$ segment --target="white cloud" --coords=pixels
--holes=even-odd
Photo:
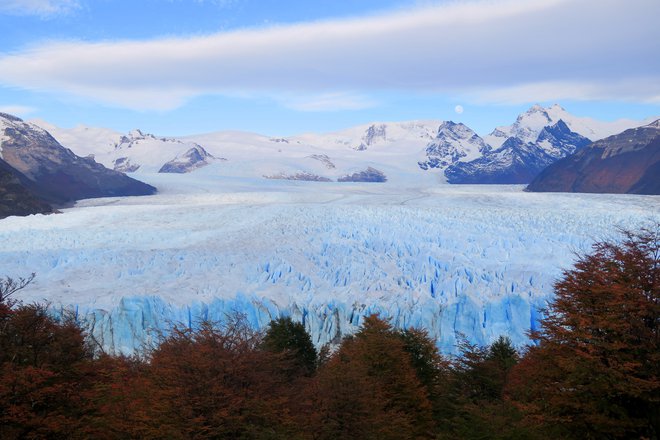
[[[308,112],[328,111],[357,110],[369,108],[376,106],[377,104],[374,100],[363,95],[344,92],[326,93],[317,95],[303,96],[276,97],[276,100],[280,101],[284,106],[296,110]]]
[[[648,101],[660,95],[659,25],[660,1],[654,0],[474,0],[424,7],[366,18],[325,21],[218,33],[213,35],[140,41],[47,43],[18,53],[0,55],[0,84],[34,90],[65,92],[124,107],[139,109],[170,109],[193,97],[206,94],[237,94],[295,97],[283,100],[288,106],[303,110],[351,108],[369,104],[368,94],[383,91],[408,91],[459,95],[487,101],[542,101],[569,97],[573,99],[615,99]]]
[[[46,18],[68,13],[76,9],[80,6],[77,0],[3,0],[0,3],[0,13],[4,13],[16,15],[34,15]]]
[[[32,107],[20,105],[5,105],[0,107],[0,112],[10,114],[16,116],[26,116],[36,111],[36,109]]]
[[[469,94],[469,99],[479,102],[506,104],[522,104],[530,102],[529,97],[533,96],[538,101],[567,100],[589,100],[593,101],[624,100],[642,103],[660,104],[660,90],[659,77],[648,76],[636,78],[632,76],[623,80],[610,79],[606,81],[553,81],[529,83],[505,87],[480,90]]]

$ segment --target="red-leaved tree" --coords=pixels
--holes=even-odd
[[[626,233],[622,243],[603,242],[595,244],[593,252],[580,258],[573,269],[566,271],[556,286],[556,296],[542,322],[542,330],[532,335],[538,342],[515,369],[508,392],[533,422],[564,437],[579,438],[657,438],[659,434],[660,381],[660,238],[658,231],[644,230],[640,233]]]

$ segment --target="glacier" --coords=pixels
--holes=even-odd
[[[264,328],[272,318],[285,315],[304,323],[317,347],[357,331],[365,315],[379,313],[400,328],[425,327],[443,353],[453,354],[461,336],[476,344],[488,344],[501,335],[508,335],[518,347],[528,343],[527,331],[536,328],[553,290],[553,284],[594,241],[617,237],[617,228],[634,229],[660,220],[660,196],[525,193],[519,185],[406,185],[386,183],[326,183],[222,177],[213,164],[188,175],[143,174],[140,178],[159,188],[159,195],[84,200],[58,214],[0,219],[0,276],[20,277],[35,272],[38,278],[21,293],[19,300],[46,302],[54,313],[74,313],[94,339],[109,353],[132,354],[152,345],[175,324],[193,327],[204,319],[221,322],[234,312],[243,313],[255,328]]]

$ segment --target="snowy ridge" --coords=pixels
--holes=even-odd
[[[190,325],[203,318],[221,320],[232,311],[243,312],[256,328],[283,314],[304,322],[318,346],[355,331],[366,313],[381,312],[400,327],[421,326],[429,330],[445,353],[454,352],[457,334],[462,333],[475,343],[488,343],[501,334],[508,334],[518,346],[527,340],[525,333],[539,318],[537,307],[544,305],[561,270],[571,265],[576,250],[586,250],[594,239],[602,237],[617,226],[633,228],[649,220],[660,220],[660,198],[650,197],[523,193],[521,187],[449,186],[419,188],[387,183],[378,185],[275,181],[217,177],[213,164],[187,175],[142,174],[162,191],[156,196],[88,200],[58,216],[3,219],[0,223],[0,263],[10,277],[36,272],[38,280],[21,294],[24,301],[45,300],[75,311],[109,351],[130,353],[172,321]]]
[[[419,167],[424,170],[431,168],[444,168],[456,162],[463,161],[470,161],[478,158],[492,149],[476,133],[462,123],[457,124],[450,121],[442,123],[439,127],[435,139],[427,145],[426,150],[427,160],[418,162]]]
[[[354,127],[336,132],[324,134],[305,134],[289,138],[290,142],[312,145],[325,149],[334,150],[348,148],[355,150],[366,150],[372,147],[394,146],[395,149],[413,145],[419,146],[420,149],[434,139],[439,126],[446,121],[436,120],[426,121],[390,122],[379,122]]]
[[[7,123],[6,123],[4,118],[0,117],[0,159],[3,159],[2,152],[3,143],[8,139],[5,134],[5,128],[7,127]]]
[[[182,155],[178,155],[173,159],[162,166],[159,171],[161,173],[165,172],[176,173],[187,173],[208,165],[217,158],[211,155],[199,145],[196,144]],[[218,160],[226,160],[221,158]]]
[[[517,137],[525,142],[535,142],[544,127],[553,125],[562,120],[574,132],[594,141],[619,133],[627,129],[650,123],[655,118],[648,118],[642,121],[622,119],[610,122],[600,121],[591,118],[574,116],[557,104],[544,108],[538,104],[533,106],[527,111],[519,116],[513,125],[498,127],[483,138],[494,148],[499,148],[508,137]]]
[[[120,141],[122,134],[113,130],[105,128],[89,127],[82,124],[70,129],[64,129],[42,120],[32,120],[31,122],[45,129],[64,146],[70,149],[76,154],[83,157],[90,155],[96,156],[105,154],[113,149]],[[112,169],[111,164],[103,164]]]
[[[573,116],[557,105],[545,109],[537,105],[518,117],[513,125],[499,128],[483,139],[462,123],[437,120],[398,122],[374,122],[331,133],[319,134],[310,133],[284,138],[276,138],[252,133],[229,131],[188,136],[180,138],[160,137],[135,130],[124,136],[110,130],[79,127],[69,130],[48,126],[49,131],[66,146],[81,156],[93,155],[95,159],[106,166],[123,172],[152,173],[184,155],[198,144],[211,155],[228,159],[226,166],[214,168],[220,175],[244,178],[278,177],[302,180],[333,181],[371,168],[382,172],[388,181],[410,184],[415,182],[434,184],[447,182],[443,171],[449,167],[480,159],[499,147],[510,137],[518,137],[523,143],[534,142],[549,127],[554,127],[562,121],[571,130],[591,139],[642,123],[633,121],[619,121],[608,123]],[[565,156],[571,148],[558,147],[550,136],[537,145],[555,159]],[[327,167],[321,161],[309,159],[325,156],[335,167]]]

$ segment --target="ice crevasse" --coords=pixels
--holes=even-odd
[[[317,347],[357,331],[365,316],[377,312],[398,328],[420,327],[426,329],[444,353],[455,353],[457,340],[462,337],[475,344],[488,344],[501,335],[508,335],[518,347],[528,342],[527,332],[537,326],[558,277],[575,261],[575,252],[586,252],[594,241],[611,237],[618,227],[633,229],[660,218],[659,199],[652,197],[587,195],[527,194],[516,190],[433,195],[410,204],[382,203],[381,197],[359,198],[352,196],[335,203],[222,203],[206,199],[167,204],[156,196],[146,205],[123,203],[71,208],[62,215],[4,219],[0,224],[0,263],[10,277],[36,272],[38,279],[21,294],[24,301],[47,301],[55,312],[71,311],[83,322],[94,339],[108,352],[130,354],[151,344],[174,324],[193,327],[205,319],[221,322],[235,312],[243,313],[254,328],[264,328],[273,317],[288,316],[304,323]]]

